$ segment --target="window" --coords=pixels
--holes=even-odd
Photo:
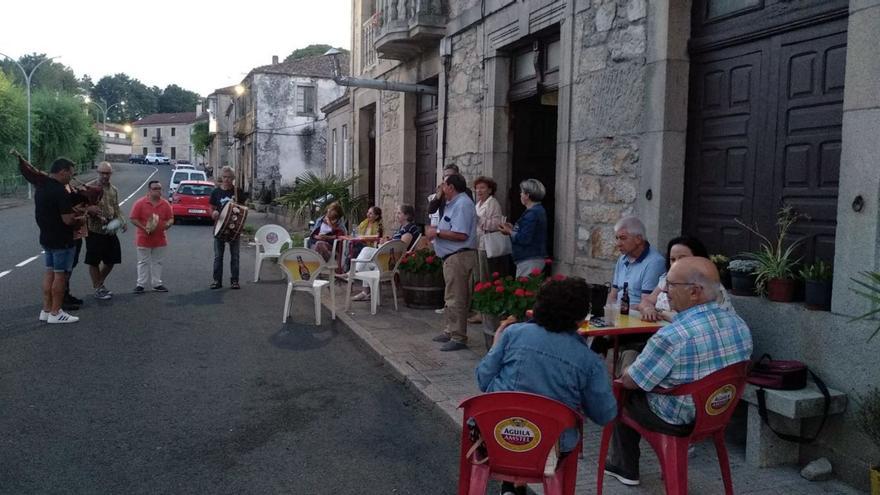
[[[143,137],[147,137],[148,135],[148,130],[149,129],[145,128],[143,130]]]
[[[161,154],[162,153],[162,149],[161,147],[157,147],[156,146],[155,151],[157,154]]]
[[[337,175],[340,175],[339,165],[338,142],[337,129],[332,129],[331,156],[332,172]]]
[[[148,153],[148,149],[147,147],[143,147],[142,149],[142,153],[143,155],[147,155]]]
[[[170,150],[170,158],[172,159],[176,159],[176,147],[171,147]],[[173,129],[175,128],[172,128],[172,136],[173,134]]]
[[[161,128],[156,128],[156,136],[157,138],[161,138]]]
[[[176,136],[176,129],[177,128],[173,127],[171,129],[171,135],[172,137]]]
[[[313,86],[298,86],[297,88],[296,101],[297,113],[301,115],[314,115],[316,106],[316,88]]]
[[[348,132],[347,125],[343,125],[341,131],[342,134],[341,139],[341,143],[342,165],[343,174],[348,174]]]

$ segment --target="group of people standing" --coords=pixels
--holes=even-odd
[[[109,162],[101,162],[97,168],[98,179],[94,185],[101,188],[100,200],[93,204],[84,203],[70,185],[75,172],[75,164],[64,157],[53,161],[46,181],[34,190],[35,216],[40,232],[39,242],[43,249],[46,269],[42,283],[43,299],[39,320],[52,324],[75,323],[80,318],[67,312],[78,310],[84,301],[69,295],[69,279],[80,255],[83,238],[86,246],[85,262],[88,266],[95,299],[110,300],[114,296],[104,283],[115,266],[121,263],[121,246],[116,232],[127,232],[127,223],[121,211],[117,188],[110,182],[114,170]],[[134,203],[128,219],[136,229],[137,269],[137,282],[133,293],[144,294],[149,286],[154,292],[169,292],[162,279],[162,268],[165,251],[168,242],[166,233],[174,223],[173,211],[169,202],[163,198],[163,187],[158,180],[150,180],[147,185],[147,194]],[[214,278],[211,289],[221,287],[225,243],[230,249],[231,288],[239,289],[239,239],[224,241],[214,240]],[[234,176],[231,168],[225,166],[221,172],[221,185],[213,191],[210,201],[215,222],[234,192]]]

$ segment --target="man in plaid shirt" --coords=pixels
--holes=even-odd
[[[676,436],[688,436],[692,430],[695,413],[695,405],[690,397],[677,397],[646,393],[658,387],[668,388],[696,381],[727,366],[749,359],[752,351],[752,342],[749,328],[740,317],[721,308],[716,301],[720,284],[717,269],[709,260],[701,257],[687,257],[678,261],[670,268],[667,278],[667,291],[671,307],[678,312],[672,324],[665,326],[649,339],[643,351],[622,376],[624,387],[632,390],[623,406],[630,417],[649,430]],[[639,485],[639,434],[629,427],[619,424],[615,427],[611,455],[606,465],[606,473],[627,485]]]

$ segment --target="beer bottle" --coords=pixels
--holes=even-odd
[[[299,272],[302,280],[306,281],[310,280],[310,272],[308,268],[305,264],[301,256],[297,256],[297,259],[299,268]]]
[[[620,315],[628,315],[630,308],[630,300],[628,288],[628,282],[624,282],[622,295],[620,303]]]

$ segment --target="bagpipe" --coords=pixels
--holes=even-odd
[[[103,195],[103,188],[99,185],[83,183],[71,177],[72,201],[75,204],[86,203],[90,205],[95,205],[99,203]],[[10,153],[18,158],[19,162],[19,170],[21,174],[29,183],[38,188],[44,185],[49,176],[46,172],[38,169],[31,164],[16,150],[12,149]]]

